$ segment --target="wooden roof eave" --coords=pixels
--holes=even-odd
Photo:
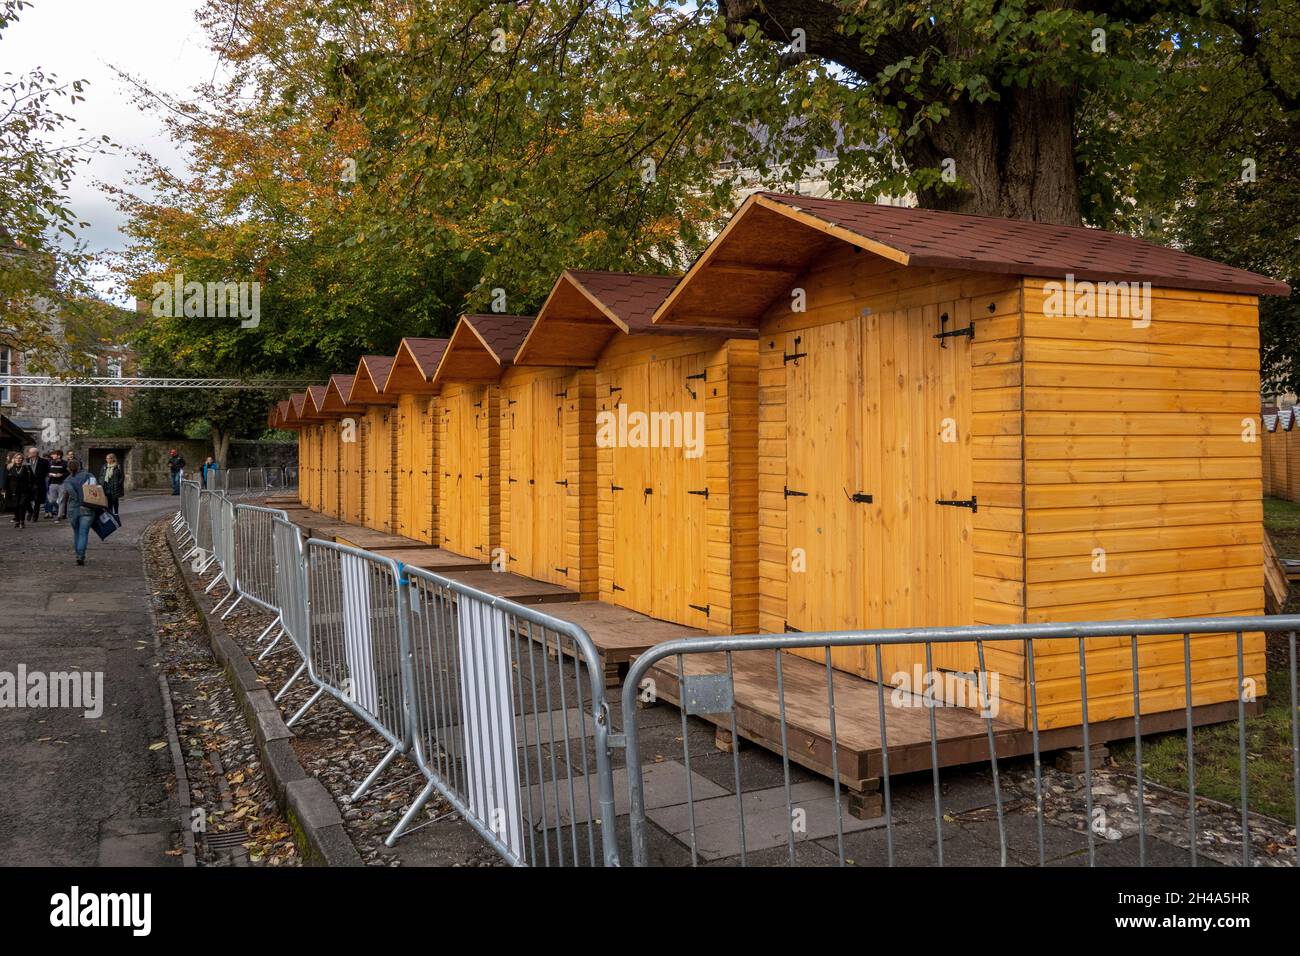
[[[742,266],[715,263],[720,251],[732,240],[749,228],[755,209],[771,212],[823,235],[867,251],[905,267],[913,264],[907,253],[863,236],[798,209],[759,194],[753,194],[746,199],[727,224],[691,266],[681,280],[670,292],[651,317],[652,324],[668,326],[677,325],[716,327],[721,330],[732,328],[756,329],[765,310],[752,310],[744,317],[714,317],[696,314],[678,315],[674,313],[684,296],[688,295],[707,273],[711,277],[720,273],[751,277],[779,275],[791,281],[804,271],[813,256],[807,256],[799,264],[786,267],[760,265]]]
[[[500,380],[504,367],[497,353],[486,343],[481,335],[463,315],[459,320],[432,376],[432,384],[436,390],[451,382],[459,382],[475,384],[493,384]],[[463,356],[477,354],[488,356],[490,366],[485,365],[482,370],[464,371],[457,368],[457,364],[466,362]]]

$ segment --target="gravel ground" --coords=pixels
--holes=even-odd
[[[350,838],[367,865],[392,866],[421,861],[429,842],[418,828],[456,818],[451,806],[435,795],[395,848],[385,847],[382,842],[426,784],[425,779],[409,758],[397,757],[362,798],[353,803],[350,795],[388,751],[388,742],[331,697],[323,696],[293,727],[293,746],[305,771],[319,779],[337,802]],[[275,636],[275,632],[258,644],[258,638],[273,617],[245,601],[224,623],[231,638],[244,650],[264,684],[275,694],[283,687],[301,661],[285,637],[268,657],[257,660]],[[466,846],[460,840],[454,857],[437,859],[441,865],[480,866],[504,865],[495,852],[476,838]],[[278,702],[286,721],[312,696],[313,686],[302,676]],[[217,600],[226,593],[223,583],[212,590]]]
[[[259,762],[255,740],[244,719],[222,669],[217,665],[197,614],[188,599],[165,540],[165,523],[157,523],[142,536],[146,572],[160,639],[160,657],[171,692],[180,743],[189,782],[197,863],[201,866],[295,866],[301,863],[288,825],[282,815]]]

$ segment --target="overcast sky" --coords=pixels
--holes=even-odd
[[[156,116],[134,106],[130,87],[113,73],[114,66],[167,93],[183,96],[212,76],[214,61],[193,15],[203,0],[35,0],[0,40],[0,72],[20,74],[38,66],[65,81],[87,79],[86,100],[69,109],[64,102],[56,108],[76,118],[66,133],[71,139],[79,126],[94,135],[106,134],[123,148],[115,155],[98,156],[80,172],[69,194],[73,211],[90,224],[83,237],[94,251],[121,249],[125,243],[119,229],[121,218],[95,181],[123,183],[132,164],[128,148],[145,148],[174,168],[184,168],[184,157],[172,147]],[[110,296],[121,305],[130,304],[118,295]]]

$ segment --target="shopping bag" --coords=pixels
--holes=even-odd
[[[92,528],[97,535],[101,540],[105,540],[120,527],[120,521],[110,512],[106,510],[98,515],[92,523]]]
[[[108,501],[103,487],[97,484],[92,484],[86,483],[82,489],[82,499],[85,504],[96,507],[103,508],[108,508]]]

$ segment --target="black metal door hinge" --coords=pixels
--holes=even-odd
[[[848,496],[851,501],[855,503],[873,503],[873,496],[870,494],[860,492],[856,492]]]
[[[555,393],[555,397],[567,398],[567,388],[559,392]]]
[[[567,488],[570,485],[568,479],[564,479],[562,480],[558,480],[554,483],[557,485],[562,486]]]
[[[978,512],[977,498],[973,495],[971,499],[963,500],[954,500],[936,499],[935,502],[938,505],[968,508],[973,512]]]
[[[706,615],[706,618],[710,613],[710,605],[703,605],[689,604],[689,607],[700,611]]]
[[[952,337],[965,336],[969,338],[973,341],[974,335],[974,328],[973,324],[961,329],[947,329],[946,325],[949,320],[949,316],[946,311],[940,315],[941,331],[932,337],[941,340],[941,348],[946,348],[946,340]]]
[[[507,399],[507,408],[517,403],[517,402],[518,401],[514,400]]]
[[[483,404],[482,401],[478,401],[473,403],[473,407],[477,408],[481,408]]]
[[[703,373],[694,374],[686,376],[687,383],[686,388],[692,399],[697,399],[698,396],[694,389],[691,388],[689,382],[693,380],[706,380],[707,373],[701,372]]]
[[[615,492],[619,491],[624,490],[623,486],[618,486],[611,483],[610,488],[611,492]]]
[[[802,630],[794,627],[790,625],[788,622],[784,622],[784,631],[787,633],[802,633]]]
[[[793,496],[804,497],[808,496],[808,493],[799,491],[792,490],[786,486],[783,491],[784,497],[788,498]]]
[[[510,477],[508,478],[507,479],[507,483],[517,483],[517,479]]]
[[[802,340],[800,336],[796,336],[795,341],[796,352],[792,353],[783,353],[783,364],[787,364],[791,362],[796,362],[800,359],[808,356],[808,352],[803,352],[797,351]]]
[[[613,591],[625,591],[625,589],[615,583],[611,583],[611,587]]]
[[[556,572],[567,576],[568,572],[568,567],[562,568],[557,567],[552,569],[556,571]]]
[[[474,477],[479,480],[482,480],[483,476],[480,472],[479,474],[475,474]]]
[[[611,395],[615,392],[621,392],[624,388],[621,386],[609,386],[609,392]]]
[[[702,490],[688,490],[687,494],[692,495],[701,496],[708,500],[709,496],[709,489],[706,488]]]

